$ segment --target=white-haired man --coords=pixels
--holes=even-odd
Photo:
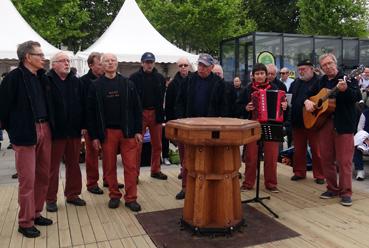
[[[81,132],[84,123],[83,92],[81,81],[70,70],[70,57],[64,52],[59,52],[52,57],[51,62],[52,69],[46,74],[51,82],[51,86],[54,104],[55,117],[55,126],[52,130],[52,152],[49,187],[47,197],[47,211],[54,212],[58,211],[57,202],[57,195],[59,183],[59,170],[62,159],[64,156],[65,168],[65,185],[64,194],[68,203],[78,206],[82,206],[86,205],[85,201],[79,197],[82,187],[82,180],[81,171],[79,165],[79,159]]]

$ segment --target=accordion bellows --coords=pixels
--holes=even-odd
[[[283,114],[283,110],[281,106],[281,103],[286,100],[286,96],[285,91],[279,90],[270,90],[260,89],[253,92],[251,95],[252,102],[255,108],[252,114],[252,119],[258,120],[260,123],[273,122],[281,123],[284,121]]]

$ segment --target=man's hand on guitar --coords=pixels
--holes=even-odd
[[[304,103],[306,111],[311,112],[313,112],[315,109],[315,103],[312,101],[307,99],[307,100],[304,101]]]
[[[340,79],[337,85],[337,89],[341,92],[342,92],[346,91],[347,87],[347,84],[345,80]]]
[[[256,108],[254,107],[252,102],[249,102],[246,106],[246,108],[245,106],[246,111],[252,111]]]

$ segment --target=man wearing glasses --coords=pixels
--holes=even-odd
[[[320,129],[319,134],[319,143],[321,152],[321,163],[327,183],[327,190],[319,196],[323,199],[328,199],[336,197],[341,197],[340,203],[344,206],[352,206],[352,162],[354,151],[354,142],[353,135],[356,129],[356,118],[355,103],[361,99],[361,95],[358,86],[352,83],[347,83],[343,72],[338,70],[336,57],[332,53],[327,53],[320,56],[319,61],[321,67],[325,74],[313,88],[307,92],[304,103],[306,110],[312,113],[315,109],[315,105],[313,101],[306,99],[319,93],[322,88],[332,89],[336,86],[338,90],[334,93],[336,101],[336,108],[332,115],[327,120]],[[337,177],[337,166],[339,171],[339,177]]]
[[[155,67],[155,56],[150,52],[145,52],[141,58],[141,68],[130,76],[130,80],[134,82],[140,99],[143,110],[143,116],[142,134],[143,136],[148,126],[150,134],[152,151],[151,156],[151,177],[160,180],[167,180],[167,175],[161,172],[160,161],[162,146],[162,124],[164,121],[164,112],[163,105],[165,89],[165,77],[159,73]],[[139,159],[141,156],[142,144],[140,144]],[[140,161],[137,166],[138,174],[140,169]]]
[[[46,226],[53,224],[52,220],[45,218],[41,216],[48,188],[51,156],[51,136],[49,123],[53,127],[53,117],[50,87],[50,83],[47,78],[43,69],[44,63],[44,55],[38,42],[32,41],[26,41],[18,46],[17,53],[20,62],[19,66],[8,74],[4,79],[0,88],[0,128],[7,131],[15,153],[15,160],[19,183],[18,192],[18,201],[20,208],[18,216],[18,232],[22,233],[25,237],[32,238],[40,236],[40,232],[34,225]]]
[[[175,75],[172,81],[169,85],[167,89],[165,101],[165,106],[166,120],[169,121],[177,118],[175,111],[176,99],[179,92],[181,86],[185,81],[187,77],[190,73],[189,68],[190,70],[190,64],[188,59],[182,56],[177,62],[178,71]],[[181,171],[179,175],[179,179],[183,179],[182,174],[184,169],[183,165],[184,153],[184,145],[177,143],[178,147],[181,165]],[[180,194],[176,196],[176,199],[183,199],[185,195]]]
[[[82,178],[79,163],[79,158],[81,134],[84,118],[82,87],[80,80],[70,70],[70,57],[62,51],[52,57],[51,62],[52,69],[47,74],[51,84],[55,114],[55,126],[52,131],[52,151],[49,187],[47,197],[47,211],[54,212],[58,211],[57,202],[57,195],[59,183],[59,170],[62,159],[64,156],[65,168],[65,186],[64,193],[67,203],[77,206],[82,206],[87,205],[85,201],[79,197],[82,187]]]
[[[228,116],[229,110],[225,84],[222,78],[221,78],[212,72],[214,65],[214,60],[212,56],[208,54],[200,54],[198,61],[198,70],[187,77],[187,79],[181,84],[176,103],[176,114],[177,118],[202,117],[221,117]],[[182,174],[182,190],[176,195],[176,199],[185,199],[186,177],[187,172],[185,168]],[[184,169],[185,165],[183,165]]]
[[[291,85],[291,84],[294,80],[293,79],[288,76],[290,76],[290,72],[288,68],[287,67],[283,67],[280,71],[280,81],[282,81],[286,87],[287,92],[288,91]]]
[[[292,135],[294,139],[294,144],[295,150],[293,159],[294,163],[293,170],[294,174],[291,178],[292,181],[296,181],[305,179],[307,170],[306,166],[307,162],[306,157],[308,143],[311,148],[313,164],[313,176],[317,184],[324,184],[324,179],[323,170],[321,164],[321,153],[319,147],[319,142],[317,132],[316,130],[308,129],[305,128],[303,120],[303,109],[305,97],[308,90],[318,83],[320,78],[314,72],[313,65],[310,60],[303,60],[298,63],[298,71],[299,77],[291,85],[289,93],[292,93],[291,108],[291,117]]]

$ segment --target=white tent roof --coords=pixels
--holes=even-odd
[[[50,58],[52,56],[60,50],[56,48],[50,44],[45,40],[36,32],[30,26],[23,18],[19,13],[10,0],[0,0],[0,30],[1,34],[0,45],[0,59],[18,59],[16,52],[18,44],[22,43],[28,40],[31,40],[39,42],[44,53],[46,58]]]
[[[144,52],[152,52],[156,58],[156,62],[173,63],[177,61],[181,57],[185,56],[192,62],[196,61],[198,56],[184,51],[172,44],[161,35],[150,23],[146,18],[134,0],[125,0],[123,6],[112,23],[102,36],[91,46],[87,50],[77,53],[77,56],[86,59],[91,52],[110,52],[116,54],[119,62],[140,62],[141,56]]]

